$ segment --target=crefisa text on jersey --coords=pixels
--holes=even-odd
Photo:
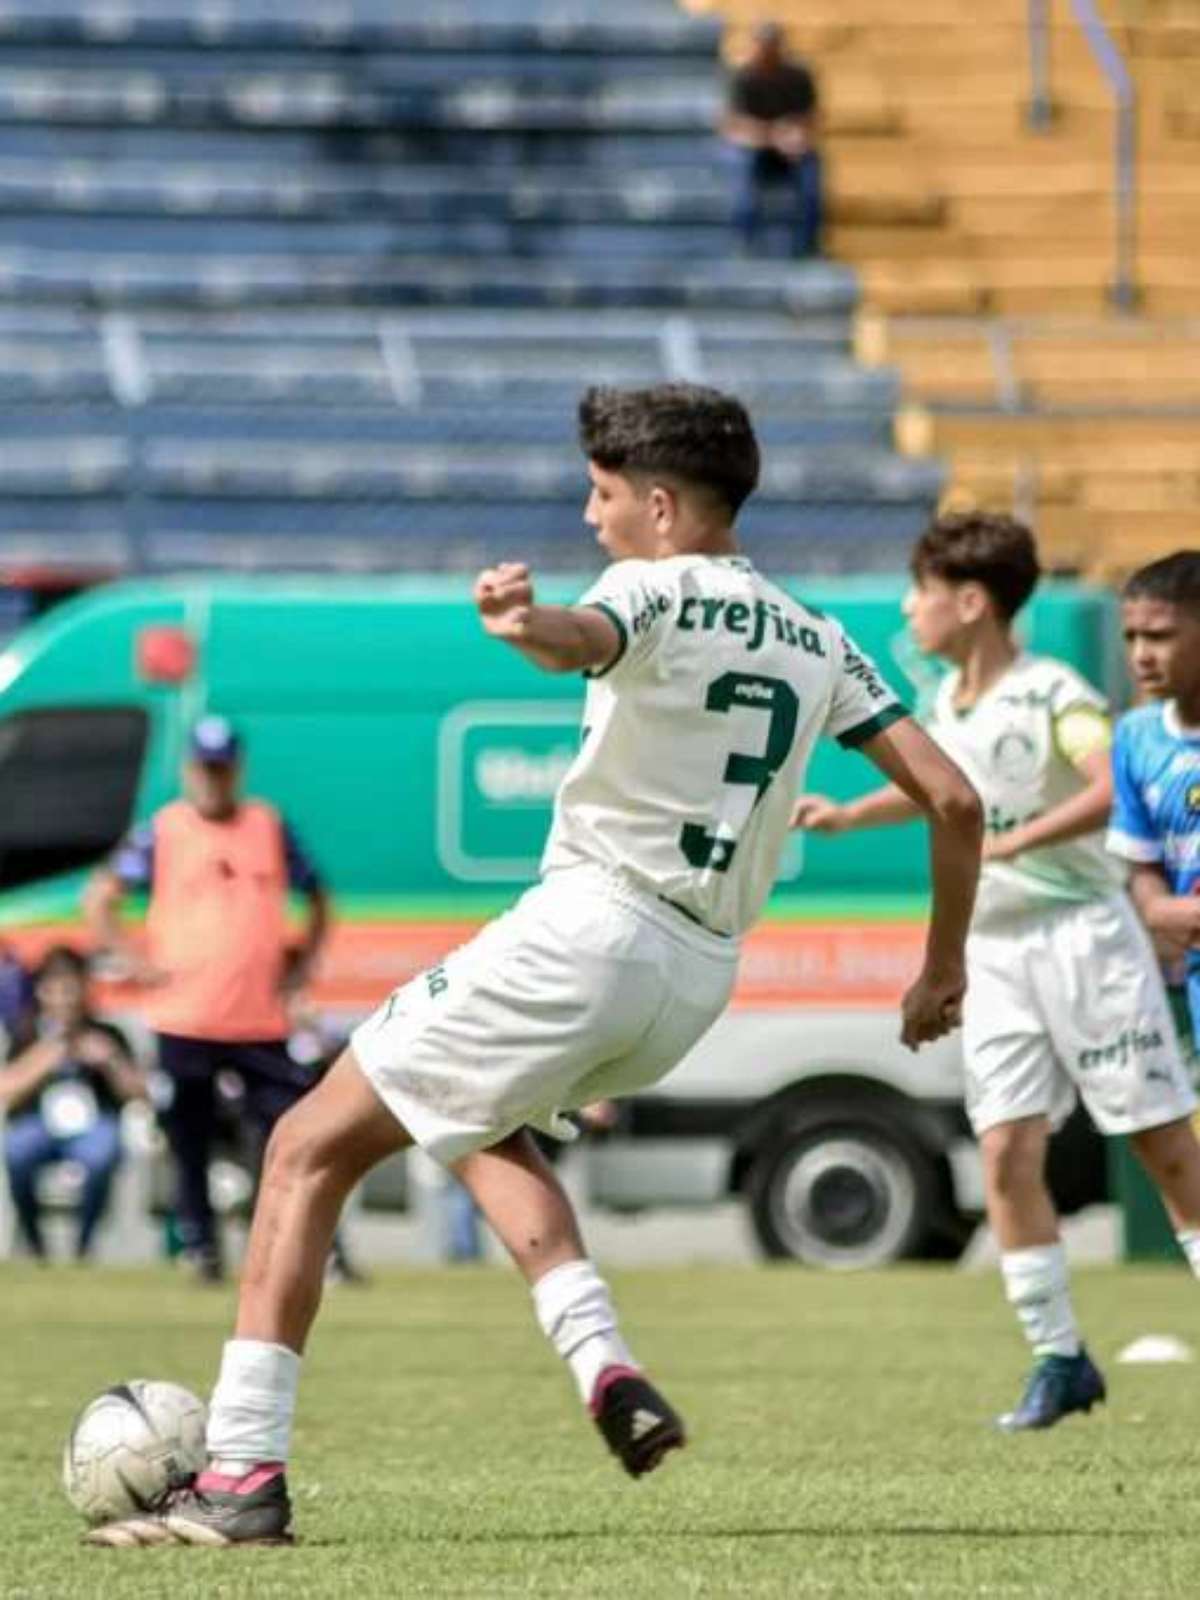
[[[819,657],[827,655],[819,631],[810,627],[797,625],[773,602],[755,601],[752,605],[719,597],[688,596],[682,601],[676,623],[682,631],[710,631],[722,627],[730,634],[746,636],[746,649],[753,652],[761,648],[770,627],[775,640]]]

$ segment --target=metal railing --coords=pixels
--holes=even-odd
[[[1120,310],[1132,311],[1140,300],[1137,273],[1137,237],[1136,88],[1126,61],[1093,0],[1070,0],[1071,11],[1113,92],[1115,110],[1114,175],[1113,183],[1114,235],[1113,274],[1108,290],[1110,301]],[[1055,112],[1051,79],[1049,20],[1051,0],[1029,0],[1028,17],[1031,89],[1028,118],[1031,128],[1043,132],[1052,126]]]

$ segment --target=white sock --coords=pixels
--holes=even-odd
[[[219,1378],[211,1400],[207,1429],[207,1447],[214,1470],[235,1474],[258,1462],[287,1460],[301,1363],[300,1356],[283,1345],[254,1340],[234,1339],[225,1343]]]
[[[1001,1266],[1007,1297],[1020,1319],[1027,1339],[1037,1357],[1053,1354],[1069,1356],[1078,1354],[1081,1342],[1070,1299],[1066,1255],[1061,1243],[1001,1253]]]
[[[589,1403],[599,1374],[608,1366],[638,1367],[617,1329],[617,1321],[609,1290],[589,1259],[578,1259],[549,1270],[532,1288],[535,1311],[540,1326],[561,1357],[567,1361],[584,1403]]]
[[[1181,1249],[1185,1255],[1193,1274],[1200,1278],[1200,1229],[1181,1229],[1176,1231],[1176,1237]]]

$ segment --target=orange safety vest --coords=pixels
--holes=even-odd
[[[206,820],[189,801],[179,800],[160,809],[154,821],[154,872],[147,918],[148,953],[152,963],[168,975],[164,985],[146,990],[148,1023],[158,1032],[226,1042],[249,1042],[285,1038],[289,1028],[280,990],[285,958],[288,879],[283,823],[273,807],[259,800],[242,801],[231,820]]]

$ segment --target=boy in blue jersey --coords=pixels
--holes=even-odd
[[[1184,550],[1142,568],[1128,581],[1123,594],[1122,625],[1131,671],[1139,689],[1154,702],[1128,713],[1118,724],[1113,753],[1115,796],[1107,847],[1132,864],[1131,892],[1144,920],[1167,959],[1168,974],[1185,992],[1193,1042],[1200,1042],[1200,550]],[[1180,1232],[1179,1239],[1195,1272],[1200,1276],[1200,1234]]]

